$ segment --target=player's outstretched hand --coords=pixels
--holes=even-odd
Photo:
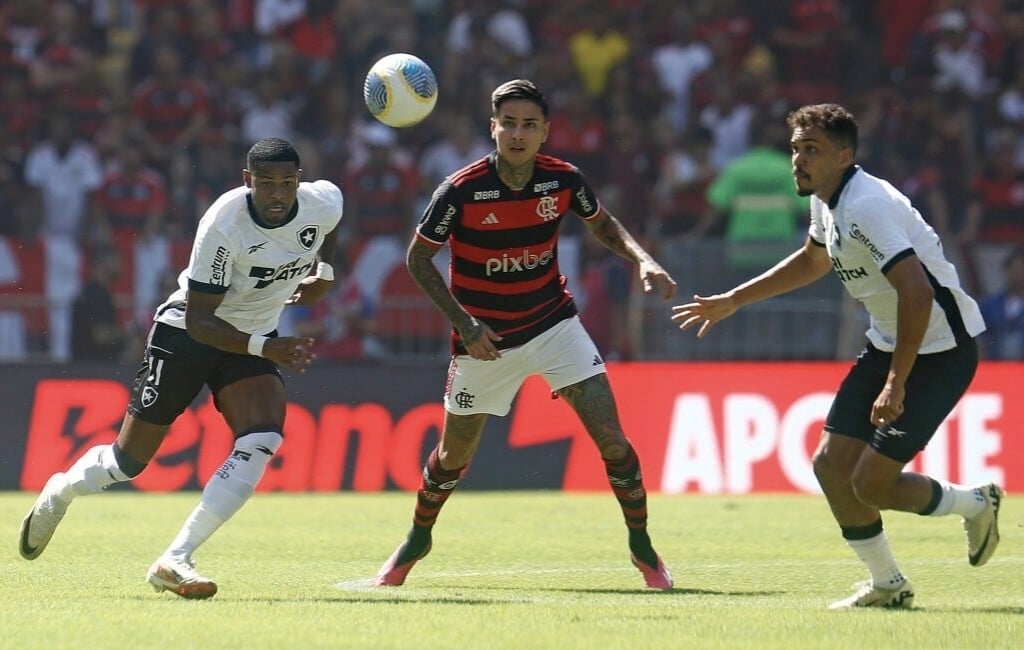
[[[304,372],[316,357],[312,350],[314,339],[307,337],[279,337],[267,339],[263,349],[263,356],[281,366],[300,373]]]
[[[673,306],[671,318],[683,331],[699,325],[696,337],[701,338],[718,322],[732,315],[738,308],[730,294],[718,294],[707,297],[693,295],[693,302]]]
[[[664,300],[668,300],[675,295],[677,288],[677,284],[671,276],[659,265],[653,262],[648,262],[641,265],[639,270],[642,282],[643,291],[647,294],[657,295]]]
[[[285,304],[292,305],[311,305],[320,301],[329,291],[332,285],[332,281],[324,280],[314,276],[309,276],[302,280],[296,290],[289,299],[287,299]]]

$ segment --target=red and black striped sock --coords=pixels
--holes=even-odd
[[[430,454],[424,468],[423,481],[417,493],[417,502],[414,513],[413,526],[408,536],[403,556],[418,556],[425,550],[431,539],[430,534],[440,510],[455,488],[465,467],[451,470],[442,468],[436,447]]]
[[[647,531],[647,521],[648,517],[646,491],[643,482],[639,459],[630,443],[624,458],[617,460],[604,459],[609,483],[621,507],[629,533],[629,544],[631,552],[640,560],[651,567],[657,567],[657,556],[652,547],[650,538]]]

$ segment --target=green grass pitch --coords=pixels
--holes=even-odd
[[[35,494],[0,492],[0,540],[7,540],[0,555],[0,648],[265,648],[646,650],[666,648],[733,649],[1024,648],[1024,508],[1012,494],[1003,504],[1001,548],[985,568],[969,567],[959,517],[927,518],[890,512],[885,523],[895,554],[916,588],[915,610],[832,612],[825,608],[867,575],[840,537],[822,496],[652,496],[649,503],[652,538],[676,579],[673,592],[649,592],[629,560],[622,517],[611,493],[464,492],[453,495],[434,530],[434,551],[415,568],[402,588],[373,588],[370,579],[406,533],[413,507],[413,494],[260,494],[196,554],[199,570],[219,582],[220,592],[210,601],[185,601],[167,593],[157,594],[143,581],[147,568],[174,535],[199,495],[114,492],[76,500],[44,555],[30,563],[17,556],[17,530]]]

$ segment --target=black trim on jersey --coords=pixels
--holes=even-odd
[[[477,291],[458,287],[455,292],[456,299],[466,307],[474,307],[484,309],[490,309],[493,304],[493,292]],[[530,292],[503,297],[502,308],[510,312],[524,312],[530,310],[538,310],[544,303],[538,303],[535,296]],[[561,290],[561,276],[553,276],[551,281],[536,290],[536,293],[547,291],[557,292],[549,303],[557,299],[563,299],[565,295]],[[506,320],[501,320],[501,328],[516,327],[516,321]],[[488,321],[498,321],[493,317],[487,317]],[[530,316],[527,321],[536,316]]]
[[[227,286],[199,282],[190,278],[188,281],[188,286],[189,290],[194,290],[201,293],[216,295],[225,294],[228,290]]]
[[[187,305],[185,301],[175,301],[169,303],[165,305],[156,312],[156,317],[158,317],[169,311],[173,309],[184,311]]]
[[[959,306],[952,291],[947,287],[942,285],[922,263],[926,275],[934,291],[934,299],[943,311],[947,322],[954,336],[958,347],[974,339],[967,331]]]
[[[840,195],[852,176],[861,168],[857,165],[850,165],[844,172],[839,185],[836,190],[830,198],[827,204],[830,209],[834,210],[837,206]]]
[[[916,254],[913,248],[911,247],[900,252],[895,255],[881,268],[881,273],[886,274],[898,262],[912,255]]]
[[[826,243],[820,242],[816,240],[812,237],[808,237],[808,238],[812,244],[819,247],[824,248],[826,247]]]
[[[297,216],[299,208],[297,197],[290,211],[282,222],[275,224],[269,224],[260,219],[252,201],[252,196],[250,191],[246,196],[248,212],[254,223],[258,226],[265,229],[274,229],[282,227],[290,223]]]
[[[536,244],[538,236],[548,239],[554,237],[560,225],[560,220],[553,220],[548,222],[542,222],[535,226],[501,231],[501,242],[504,247],[512,249]],[[495,233],[484,230],[465,227],[464,207],[460,231],[459,232],[459,242],[476,247],[494,250]]]

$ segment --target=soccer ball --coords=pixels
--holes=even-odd
[[[407,127],[422,122],[432,111],[438,98],[438,85],[432,69],[421,59],[408,53],[394,53],[383,57],[371,67],[364,81],[364,101],[371,114],[379,121],[391,127]]]

